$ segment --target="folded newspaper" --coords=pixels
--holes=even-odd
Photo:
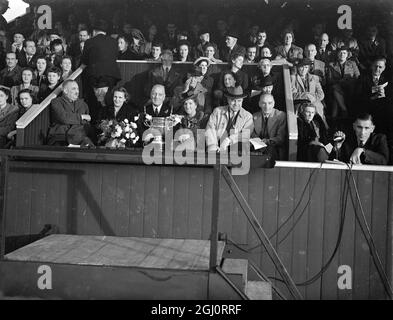
[[[256,138],[252,138],[249,140],[250,142],[253,146],[255,150],[261,149],[262,148],[267,147],[266,143],[265,143],[258,137]]]

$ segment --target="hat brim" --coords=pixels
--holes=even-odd
[[[195,60],[193,64],[196,65],[197,65],[203,61],[206,61],[207,62],[207,66],[209,67],[211,63],[210,59],[206,57],[199,57],[199,58]]]
[[[249,94],[235,95],[234,95],[226,92],[225,91],[224,96],[230,99],[243,99],[249,96],[247,95]]]

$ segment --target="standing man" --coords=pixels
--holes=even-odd
[[[6,68],[0,71],[0,85],[3,85],[10,88],[21,83],[21,77],[22,69],[18,64],[17,66],[18,59],[17,61],[16,53],[12,52],[10,52],[6,54]]]
[[[99,108],[98,101],[102,105],[106,105],[106,101],[109,100],[106,96],[121,78],[120,72],[116,62],[118,53],[118,46],[117,41],[106,34],[108,26],[104,20],[100,20],[93,28],[93,37],[85,42],[81,61],[86,67],[85,71],[88,85],[86,89],[89,103],[91,110],[92,118],[96,119],[98,115],[97,109]],[[94,97],[91,93],[93,88],[96,101],[94,101]]]

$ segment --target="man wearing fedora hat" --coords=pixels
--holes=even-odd
[[[308,99],[315,107],[317,112],[324,121],[326,122],[324,114],[324,107],[323,100],[325,96],[321,85],[318,76],[310,74],[309,72],[312,62],[309,58],[305,58],[298,62],[296,67],[297,71],[296,74],[291,75],[291,85],[293,97],[294,101],[301,99]]]
[[[348,60],[349,52],[349,47],[343,46],[337,49],[337,58],[335,62],[329,63],[327,75],[327,82],[331,89],[330,93],[332,102],[331,107],[331,116],[334,118],[338,116],[339,110],[341,111],[343,117],[348,116],[349,107],[354,97],[354,92],[357,81],[360,75],[359,69],[354,61]]]
[[[241,46],[237,43],[238,41],[239,36],[237,32],[233,31],[229,31],[226,36],[226,41],[225,39],[226,46],[227,47],[223,49],[223,52],[222,57],[224,61],[229,62],[231,61],[233,56],[236,54],[241,55],[244,57],[246,53],[246,49],[242,46]]]
[[[238,86],[234,88],[229,88],[225,95],[228,101],[228,105],[215,108],[210,117],[206,129],[206,142],[208,151],[226,151],[231,146],[235,147],[239,143],[248,143],[253,127],[252,115],[242,107],[243,99],[247,96],[239,85]]]
[[[264,94],[272,94],[273,96],[274,83],[273,78],[272,76],[268,74],[267,76],[262,78],[257,82],[253,85],[251,93],[250,101],[247,111],[248,111],[252,114],[253,114],[259,110],[259,100],[261,95]]]

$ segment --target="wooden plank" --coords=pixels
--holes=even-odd
[[[127,236],[129,228],[129,202],[131,187],[129,183],[130,179],[130,171],[127,166],[123,165],[118,165],[118,171],[116,189],[116,213],[115,234],[118,236]]]
[[[88,173],[88,180],[87,184],[88,188],[86,193],[87,203],[87,212],[85,216],[84,227],[84,234],[89,235],[105,235],[100,225],[102,217],[102,210],[100,210],[102,202],[102,172],[103,168],[102,164],[94,163],[89,166]]]
[[[323,265],[325,265],[332,255],[337,240],[340,222],[340,204],[344,195],[342,175],[340,171],[334,170],[326,170],[326,179],[325,183],[327,187],[325,191],[325,208],[323,236],[323,247],[322,251],[323,257]],[[337,281],[333,281],[332,279],[337,279],[338,261],[338,254],[336,254],[329,267],[322,276],[321,281],[322,288],[321,291],[321,299],[326,300],[332,300],[337,299],[338,290]]]
[[[130,183],[131,187],[130,200],[130,206],[129,229],[129,236],[143,236],[143,228],[145,209],[145,179],[146,167],[149,171],[150,167],[140,166],[131,166],[130,171]]]
[[[111,165],[107,164],[102,172],[102,191],[101,200],[102,198],[101,207],[101,217],[100,226],[103,231],[104,235],[112,236],[115,235],[116,217],[117,204],[116,201],[116,188],[118,176],[118,170],[117,165]]]
[[[74,214],[75,216],[76,234],[85,234],[84,228],[85,224],[85,219],[87,212],[89,187],[88,183],[89,179],[89,164],[75,164],[73,168],[75,171],[75,201],[76,201]]]
[[[241,244],[247,244],[247,226],[248,222],[246,216],[235,198],[233,200],[233,208],[232,221],[233,221],[231,233],[233,238],[236,243]],[[241,176],[233,176],[241,191],[244,197],[248,200],[248,175]]]
[[[358,223],[356,221],[355,232],[355,254],[354,261],[355,269],[353,273],[353,295],[355,299],[360,299],[364,300],[369,298],[369,287],[370,283],[369,274],[369,262],[370,254],[366,239],[363,234]],[[356,183],[358,188],[361,199],[361,203],[367,218],[367,223],[371,226],[371,214],[373,202],[373,172],[362,172],[357,175],[357,179]],[[356,209],[360,217],[361,214],[359,203],[356,203]],[[357,196],[351,180],[351,189],[354,197]]]
[[[204,169],[198,168],[190,168],[189,189],[189,200],[188,215],[189,219],[188,224],[188,233],[187,238],[192,239],[202,239],[203,221],[203,209],[204,179]]]
[[[160,167],[156,166],[152,166],[146,171],[145,182],[145,209],[144,213],[143,236],[146,237],[158,237],[158,216],[159,206],[157,200],[159,192],[159,177]]]
[[[177,188],[174,183],[175,179],[175,170],[171,167],[160,167],[159,185],[159,189],[158,198],[159,202],[158,219],[158,236],[161,238],[169,238],[172,236],[172,232],[174,204],[174,200],[175,188]]]
[[[203,185],[204,183],[203,192],[203,206],[202,227],[202,239],[207,239],[210,237],[211,225],[212,204],[213,186],[213,171],[211,168],[203,170]]]
[[[173,225],[173,232],[172,234],[174,238],[187,238],[188,232],[188,212],[189,190],[189,172],[190,168],[185,167],[174,170],[175,180],[174,184],[175,188],[174,197]]]
[[[307,278],[307,259],[308,241],[307,237],[308,231],[308,208],[306,207],[309,197],[310,185],[306,186],[310,177],[311,170],[305,169],[295,169],[295,182],[296,186],[295,193],[295,204],[299,204],[298,208],[294,216],[294,222],[299,219],[299,220],[295,227],[291,226],[293,228],[292,232],[285,241],[293,241],[292,264],[292,276],[295,282],[298,283],[304,282]],[[280,233],[279,238],[281,242],[283,238],[287,233],[287,230]],[[299,290],[304,297],[306,293],[305,287],[301,286]],[[300,198],[305,187],[306,189],[303,199]],[[303,210],[305,210],[301,218],[299,218]]]
[[[233,221],[234,201],[236,201],[227,183],[221,177],[220,193],[219,216],[219,220],[218,228],[219,232],[226,233],[234,242],[232,230],[233,225]]]
[[[372,235],[385,272],[388,274],[387,261],[391,252],[387,251],[387,242],[389,241],[389,237],[387,236],[388,212],[389,188],[385,187],[389,185],[389,175],[380,172],[376,172],[373,174],[372,199],[372,207],[368,208],[366,206],[365,210],[368,218],[372,214],[370,225]],[[369,281],[370,285],[369,290],[369,295],[368,299],[386,299],[386,297],[381,280],[371,259],[369,257],[370,268]],[[359,190],[361,198],[364,194]],[[360,182],[359,189],[362,185]]]
[[[323,262],[323,232],[325,208],[325,196],[326,190],[325,186],[326,178],[326,172],[322,170],[318,170],[315,174],[314,186],[312,190],[311,200],[309,206],[308,228],[307,261],[307,280],[319,273],[322,268]],[[306,299],[313,299],[320,298],[321,288],[321,278],[318,278],[316,281],[306,287]]]
[[[42,221],[41,221],[43,212],[41,212],[40,208],[36,208],[33,203],[40,202],[43,206],[46,203],[39,200],[41,199],[35,198],[35,192],[37,187],[39,187],[37,183],[37,175],[35,175],[35,179],[33,179],[33,170],[26,166],[25,168],[21,168],[18,172],[16,176],[17,181],[18,185],[18,190],[15,191],[18,192],[18,200],[16,204],[17,209],[16,220],[16,225],[15,230],[17,236],[30,235],[31,231],[37,234],[40,230],[40,226],[42,226]],[[20,190],[19,187],[23,187]]]

